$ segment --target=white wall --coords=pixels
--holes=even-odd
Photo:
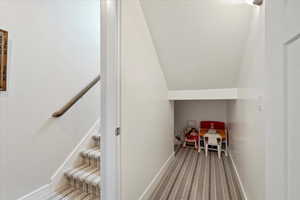
[[[121,113],[121,126],[122,131],[121,135],[122,155],[122,200],[136,200],[140,197],[164,163],[173,152],[173,136],[170,123],[172,110],[172,105],[168,100],[168,91],[165,79],[147,26],[144,17],[139,0],[127,0],[122,2],[122,63],[122,90]]]
[[[298,13],[299,6],[296,6],[300,1],[284,1],[286,0],[273,1],[267,0],[266,4],[267,42],[267,60],[268,82],[268,91],[267,108],[269,114],[268,121],[266,147],[266,200],[277,200],[288,199],[287,182],[287,154],[288,150],[286,145],[287,139],[287,123],[286,114],[287,104],[286,100],[287,96],[287,63],[289,56],[287,51],[287,47],[300,39],[295,39],[287,45],[282,45],[287,41],[296,35],[287,34],[287,30],[292,28],[286,25],[287,16],[292,16]],[[293,28],[298,27],[299,24],[297,18],[294,17],[289,23]],[[294,22],[291,25],[290,22]]]
[[[4,147],[3,142],[0,142],[0,177],[4,177],[5,172],[4,171],[4,159],[2,159],[4,156]],[[4,113],[2,112],[4,108],[3,105],[3,99],[1,93],[0,96],[0,122],[4,122]],[[0,199],[4,199],[4,187],[5,183],[4,182],[0,182]],[[4,137],[4,128],[3,123],[0,123],[0,141],[3,141]]]
[[[150,30],[152,34],[154,43],[160,58],[161,64],[167,80],[168,86],[170,90],[193,90],[219,88],[236,88],[236,78],[246,42],[251,18],[251,6],[247,4],[234,4],[230,2],[237,2],[240,0],[141,0],[141,1]]]
[[[249,33],[248,44],[244,55],[244,59],[240,69],[238,85],[239,89],[239,100],[229,103],[228,111],[229,111],[228,119],[231,127],[230,138],[230,148],[231,154],[236,165],[248,199],[265,200],[265,164],[266,124],[267,120],[265,106],[266,81],[265,50],[265,26],[264,7],[259,8],[253,8],[254,13],[252,21],[251,29]]]
[[[187,101],[175,101],[175,128],[176,134],[181,133],[182,133],[182,130],[186,127],[188,119],[189,120],[198,120],[197,127],[195,128],[199,128],[199,125],[200,121],[208,120],[221,121],[227,122],[227,101],[223,100],[203,100],[199,101],[195,100],[189,100]]]
[[[46,1],[30,0],[26,1],[10,0],[1,0],[0,5],[0,28],[9,30],[8,92],[0,96],[0,115],[4,116],[4,124],[1,119],[1,128],[5,128],[1,140],[1,146],[4,151],[1,160],[4,164],[4,176],[1,176],[1,181],[4,185],[4,193],[0,192],[4,200],[14,200],[48,183],[52,175],[99,116],[99,86],[94,88],[61,119],[51,119],[51,114],[58,109],[77,93],[99,73],[100,15],[100,0],[83,1],[79,0],[68,0],[62,1],[58,0]]]
[[[230,100],[237,99],[237,88],[226,88],[224,89],[214,89],[194,90],[169,90],[168,95],[169,96],[169,100],[195,100]]]

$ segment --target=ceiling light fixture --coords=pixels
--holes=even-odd
[[[264,0],[223,0],[224,2],[232,4],[248,4],[254,6],[252,5],[260,6],[262,5]]]
[[[226,2],[226,3],[237,4],[246,4],[244,3],[251,5],[261,6],[262,5],[264,0],[222,0]]]
[[[253,3],[254,4],[259,6],[263,4],[263,0],[254,0]]]

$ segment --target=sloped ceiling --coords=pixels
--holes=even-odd
[[[231,0],[141,0],[141,4],[160,60],[170,90],[191,90],[221,88],[232,88],[236,87],[236,79],[239,68],[242,62],[242,58],[246,43],[253,9],[258,9],[246,4],[234,4],[230,3]]]

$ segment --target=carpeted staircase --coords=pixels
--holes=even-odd
[[[67,170],[64,174],[67,184],[61,188],[51,194],[47,197],[46,197],[41,200],[100,200],[101,192],[100,185],[101,181],[100,174],[100,135],[94,135],[93,138],[95,145],[94,147],[82,151],[80,156],[82,157],[82,164],[77,167]]]

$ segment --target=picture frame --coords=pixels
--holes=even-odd
[[[0,91],[6,91],[7,89],[7,68],[8,50],[8,32],[4,30],[0,29]]]

